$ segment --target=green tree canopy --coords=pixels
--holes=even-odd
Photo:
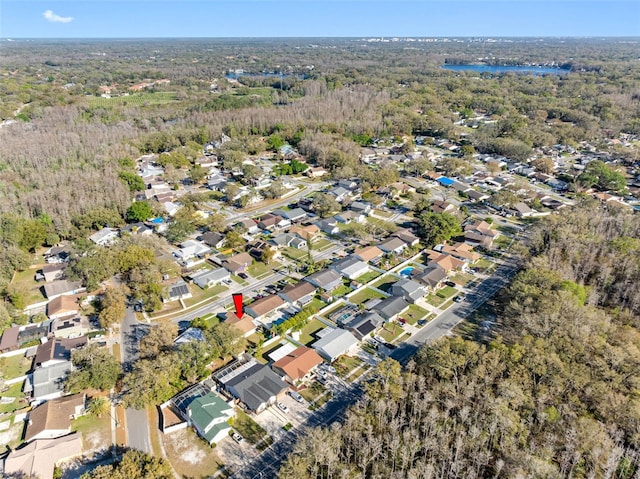
[[[418,235],[428,247],[432,247],[438,244],[445,242],[453,237],[462,233],[462,228],[458,219],[453,215],[446,213],[440,213],[424,212],[419,215],[417,219],[418,225]]]
[[[127,221],[134,222],[142,222],[154,216],[153,210],[151,206],[148,202],[144,201],[135,201],[128,209],[126,213],[126,217]]]
[[[599,160],[593,160],[586,165],[584,172],[577,177],[577,181],[582,187],[587,188],[595,187],[597,189],[603,191],[621,192],[626,189],[626,180],[623,174],[616,169]]]

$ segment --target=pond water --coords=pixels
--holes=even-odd
[[[442,68],[455,71],[471,71],[479,73],[505,73],[509,72],[518,73],[524,73],[536,75],[553,74],[559,75],[568,73],[569,70],[556,67],[519,66],[515,65],[511,66],[490,65],[482,64],[468,64],[452,65],[444,64]]]

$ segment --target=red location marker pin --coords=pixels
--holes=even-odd
[[[243,315],[243,294],[241,293],[236,293],[232,295],[235,307],[235,313],[239,320],[240,319],[241,319]]]

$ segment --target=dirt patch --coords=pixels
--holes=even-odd
[[[163,436],[163,439],[167,457],[178,474],[183,477],[189,477],[194,479],[207,478],[214,474],[221,467],[222,462],[212,448],[196,435],[192,429],[185,428]]]

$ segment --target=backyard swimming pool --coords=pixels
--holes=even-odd
[[[400,271],[399,274],[406,277],[409,277],[414,268],[412,267],[406,267]]]

